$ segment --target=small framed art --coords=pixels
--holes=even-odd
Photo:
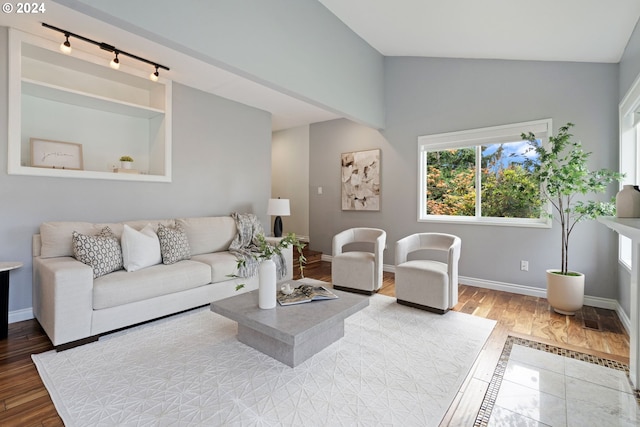
[[[83,153],[81,144],[41,139],[37,138],[30,138],[31,154],[31,166],[36,167],[60,169],[79,170],[83,170]]]

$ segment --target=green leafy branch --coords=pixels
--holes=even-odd
[[[282,251],[290,246],[296,247],[298,254],[299,268],[301,277],[304,277],[304,269],[307,260],[303,253],[303,250],[306,245],[298,239],[295,233],[289,233],[284,237],[275,245],[270,244],[267,240],[263,233],[256,236],[256,243],[258,248],[258,252],[252,255],[254,259],[261,260],[271,259],[275,255],[281,255]],[[246,260],[238,258],[236,268],[239,270],[246,265]],[[244,283],[236,285],[236,291],[242,289],[245,285]],[[235,274],[231,274],[226,277],[239,278],[239,276]]]

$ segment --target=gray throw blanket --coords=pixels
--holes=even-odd
[[[230,215],[235,220],[237,229],[237,234],[229,247],[229,252],[236,256],[237,259],[244,261],[244,265],[240,266],[237,273],[238,276],[245,278],[254,276],[262,259],[259,257],[261,253],[258,244],[257,236],[264,233],[262,225],[254,214],[240,214],[235,212]],[[276,265],[276,271],[277,279],[280,280],[286,275],[286,261],[283,254],[272,256],[272,259]]]

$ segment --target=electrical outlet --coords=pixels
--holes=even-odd
[[[523,271],[528,271],[528,261],[524,260],[521,260],[520,265],[520,270]]]

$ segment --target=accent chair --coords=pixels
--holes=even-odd
[[[380,229],[359,227],[345,230],[334,236],[332,247],[333,252],[332,263],[332,282],[335,289],[367,294],[370,295],[378,291],[382,287],[383,267],[383,253],[386,242],[386,232]]]
[[[461,249],[461,239],[455,235],[440,233],[418,233],[406,237],[396,242],[395,253],[395,290],[398,303],[443,314],[456,305],[458,301],[458,266]],[[433,260],[437,257],[426,251],[435,251],[446,252],[446,262]]]

